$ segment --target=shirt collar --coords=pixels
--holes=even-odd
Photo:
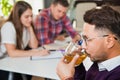
[[[98,63],[99,72],[100,71],[101,71],[105,70],[110,71],[114,69],[115,68],[120,65],[120,56],[118,56],[107,60],[100,63]]]

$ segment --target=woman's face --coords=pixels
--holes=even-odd
[[[32,22],[33,14],[31,9],[27,9],[21,16],[20,18],[21,22],[23,25],[23,26],[28,27],[30,27]]]

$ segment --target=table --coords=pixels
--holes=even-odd
[[[24,57],[20,58],[16,57],[18,58],[4,57],[6,58],[0,59],[0,70],[8,71],[13,72],[25,74],[37,76],[47,78],[58,80],[60,80],[57,74],[56,73],[56,68],[57,64],[60,59],[60,58],[49,59],[37,60],[31,60],[30,57]],[[49,44],[48,47],[53,46],[54,44],[55,48],[58,48],[63,46],[71,40],[69,39],[71,38],[66,38],[65,42],[55,41],[55,43],[53,44]],[[89,58],[86,58],[83,63],[84,63],[86,70],[88,70],[92,63],[90,62]],[[61,44],[62,46],[60,46]]]
[[[47,60],[49,59],[43,60],[30,60],[30,57],[18,58],[13,58],[7,57],[5,58],[0,60],[0,70],[4,70],[7,71],[20,73],[25,74],[37,76],[48,78],[52,79],[59,80],[59,78],[56,73],[56,66],[59,60],[60,59],[51,59]]]
[[[53,79],[58,80],[60,80],[56,73],[56,66],[59,60],[60,59],[52,59],[36,60],[30,60],[30,57],[20,58],[13,58],[7,57],[5,58],[0,60],[0,70],[4,70],[7,71],[20,73],[25,74],[37,76],[42,77]],[[85,62],[83,62],[87,70],[88,70],[92,63],[92,62],[89,61],[89,58],[85,58],[87,59],[83,61]]]
[[[60,58],[58,59],[52,59],[36,60],[31,60],[30,57],[18,58],[19,57],[15,58],[5,57],[7,58],[0,59],[0,70],[8,71],[13,72],[25,74],[37,76],[47,78],[58,80],[59,80],[59,78],[56,73],[56,66]],[[61,47],[67,44],[68,44],[68,43],[71,39],[72,38],[68,37],[63,41],[65,42],[61,41],[57,41],[57,39],[53,44],[45,45],[47,46],[43,45],[48,49],[49,48],[54,48],[56,49]],[[11,79],[9,80],[12,80],[11,76],[11,72],[10,74],[10,78],[7,80]]]

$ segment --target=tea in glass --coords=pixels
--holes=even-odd
[[[76,64],[76,66],[80,65],[87,56],[87,55],[84,50],[80,51],[78,51],[78,46],[77,48],[78,44],[77,46],[76,44],[71,42],[66,48],[64,56],[65,56],[65,62],[69,63],[70,62],[71,62],[73,58],[76,54],[80,56],[76,62],[75,66]]]

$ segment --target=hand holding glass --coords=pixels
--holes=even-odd
[[[70,42],[66,48],[65,51],[64,55],[65,57],[65,62],[69,63],[70,62],[72,61],[73,57],[77,54],[80,56],[76,62],[75,66],[76,65],[77,66],[81,64],[84,59],[85,59],[87,55],[84,50],[84,48],[81,52],[78,47],[79,45],[75,43],[71,42]]]

